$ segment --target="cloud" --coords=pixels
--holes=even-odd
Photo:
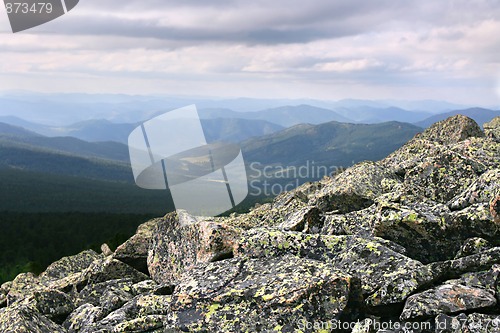
[[[54,83],[51,87],[78,87],[78,82],[69,85],[70,77],[95,79],[95,90],[124,89],[128,92],[160,92],[189,93],[189,89],[213,95],[242,94],[253,96],[278,97],[390,97],[414,94],[414,98],[449,96],[451,90],[467,92],[471,84],[481,87],[495,84],[499,66],[500,42],[500,7],[495,0],[394,1],[390,0],[312,1],[282,0],[267,1],[217,0],[208,1],[108,0],[100,2],[83,1],[70,13],[50,23],[19,34],[11,34],[8,30],[6,16],[0,16],[0,72],[11,79],[0,88],[12,85],[12,89],[35,86],[45,79]],[[496,88],[489,87],[469,99],[491,101]],[[90,82],[81,88],[88,89]]]

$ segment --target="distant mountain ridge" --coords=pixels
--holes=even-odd
[[[500,115],[500,110],[493,110],[481,108],[470,108],[468,109],[456,110],[448,112],[435,115],[428,118],[422,121],[414,123],[416,125],[425,128],[429,127],[436,122],[441,121],[453,116],[461,114],[468,117],[474,120],[482,127],[483,124],[490,121],[494,118]]]
[[[277,124],[284,127],[288,127],[303,123],[319,124],[331,121],[346,122],[353,122],[353,120],[338,113],[332,110],[308,105],[300,105],[296,106],[285,106],[263,110],[255,112],[237,112],[226,109],[201,109],[199,112],[201,117],[205,119],[216,118],[235,118],[255,120],[261,120]]]
[[[242,150],[248,162],[258,162],[265,165],[301,166],[313,162],[317,165],[323,165],[329,167],[346,167],[363,160],[382,158],[398,148],[410,139],[417,133],[423,130],[419,127],[407,123],[391,122],[376,124],[354,124],[334,122],[330,122],[318,125],[302,124],[262,137],[248,140],[242,143]]]

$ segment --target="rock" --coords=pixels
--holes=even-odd
[[[390,240],[402,246],[407,249],[406,254],[410,257],[426,263],[430,261],[447,259],[451,257],[456,253],[458,245],[455,240],[447,236],[450,234],[447,218],[450,214],[449,210],[446,206],[431,202],[412,203],[409,207],[395,202],[380,202],[376,208],[376,212],[372,215],[371,228],[371,235]]]
[[[130,287],[134,295],[142,294],[146,294],[154,291],[159,286],[152,280],[145,280],[134,284]]]
[[[320,189],[316,195],[316,197],[312,199],[311,204],[317,207],[323,212],[329,212],[346,213],[363,209],[372,205],[375,198],[383,194],[391,191],[399,182],[398,177],[378,163],[372,162],[361,162],[339,174],[328,184]]]
[[[101,249],[102,255],[107,256],[105,257],[110,256],[114,253],[113,252],[110,248],[108,244],[105,243],[101,245]]]
[[[498,195],[491,201],[490,206],[490,212],[492,217],[495,224],[500,225],[500,195]]]
[[[408,171],[418,165],[423,163],[427,158],[440,155],[443,151],[449,149],[446,147],[436,142],[420,139],[417,137],[411,140],[394,152],[390,154],[380,162],[381,165],[400,177],[404,177]]]
[[[292,254],[302,258],[312,259],[331,264],[338,269],[361,280],[362,291],[364,295],[369,295],[382,286],[387,279],[404,278],[412,281],[415,274],[419,274],[424,266],[420,262],[411,259],[391,249],[390,242],[380,239],[368,239],[352,236],[340,236],[312,235],[294,232],[286,232],[263,229],[253,229],[243,234],[237,253],[238,256],[258,257],[278,257],[288,254]]]
[[[373,225],[376,217],[377,205],[375,204],[367,208],[357,211],[350,212],[345,214],[325,214],[324,219],[324,224],[321,233],[328,235],[349,235],[374,236]]]
[[[66,333],[65,329],[46,318],[37,311],[25,305],[16,305],[1,309],[0,310],[0,332],[5,333]]]
[[[430,263],[412,272],[411,278],[403,274],[392,279],[387,279],[383,285],[371,295],[366,298],[366,303],[373,308],[395,304],[402,302],[417,291],[450,279],[460,278],[465,273],[489,270],[494,264],[500,264],[500,248],[492,248],[476,254],[456,259]]]
[[[234,247],[239,236],[239,231],[225,224],[209,221],[204,221],[203,218],[197,218],[187,215],[179,215],[176,213],[171,213],[158,223],[148,257],[148,266],[151,276],[157,283],[164,284],[175,284],[183,273],[189,270],[198,263],[216,261],[233,256]]]
[[[498,293],[498,280],[500,272],[500,265],[493,265],[489,270],[485,271],[475,272],[471,272],[463,274],[460,278],[456,280],[456,283],[467,286],[471,287],[484,289],[488,291],[492,294],[497,296],[498,300],[500,296]]]
[[[477,138],[473,137],[468,139],[463,142],[458,143],[447,146],[448,149],[468,159],[476,162],[480,166],[484,167],[484,170],[492,169],[500,167],[500,141],[496,141],[489,138]]]
[[[42,291],[35,291],[33,297],[33,302],[37,310],[43,315],[55,322],[61,324],[66,318],[75,308],[75,302],[74,297],[59,291],[55,290],[44,290]]]
[[[447,314],[452,314],[457,312],[474,310],[491,307],[495,306],[497,302],[493,294],[483,289],[470,287],[457,284],[446,284],[430,290],[410,296],[406,302],[402,313],[400,317],[402,320],[424,318],[430,318],[442,313]]]
[[[464,257],[482,252],[490,248],[491,248],[490,243],[486,240],[482,238],[478,237],[474,237],[466,240],[455,256],[455,260],[456,259]]]
[[[82,333],[105,332],[122,332],[121,330],[134,328],[140,332],[147,329],[151,329],[151,326],[148,326],[152,317],[157,319],[164,318],[171,310],[172,296],[159,295],[138,295],[118,309],[104,316],[99,315],[96,319],[86,324],[85,329]],[[152,325],[156,328],[160,328],[158,320]],[[143,322],[146,317],[150,318]]]
[[[128,279],[134,282],[132,283],[148,280],[148,276],[128,265],[111,257],[110,257],[93,262],[83,273],[83,281],[77,288],[82,289],[86,286],[117,279]]]
[[[68,333],[77,333],[82,331],[83,329],[91,327],[102,315],[103,308],[97,307],[91,304],[83,304],[72,312],[65,321],[62,326],[68,330]]]
[[[234,214],[229,217],[215,218],[214,221],[232,226],[236,228],[248,230],[255,227],[268,226],[276,227],[283,230],[287,230],[302,231],[310,233],[315,233],[321,231],[323,220],[319,214],[319,210],[315,206],[309,205],[309,201],[315,193],[312,187],[312,183],[307,183],[291,191],[282,193],[275,198],[269,203],[261,205],[253,209],[247,214]]]
[[[148,274],[147,260],[149,248],[152,242],[154,230],[162,219],[154,219],[139,226],[134,236],[118,247],[115,251],[113,255],[114,258],[123,262],[133,267],[139,271]]]
[[[130,279],[116,279],[99,283],[89,284],[78,294],[78,305],[89,304],[100,307],[104,310],[103,313],[107,314],[119,308],[134,297],[134,295],[131,287],[134,283],[134,281]]]
[[[424,197],[439,203],[446,204],[454,197],[462,192],[478,178],[478,175],[485,171],[485,167],[478,163],[462,156],[448,149],[444,149],[439,155],[426,157],[423,161],[417,164],[406,172],[403,184],[408,193],[420,197]]]
[[[225,332],[264,331],[291,332],[297,328],[301,320],[314,321],[328,321],[340,317],[347,304],[349,297],[350,278],[330,265],[307,259],[300,259],[293,256],[286,256],[281,258],[267,259],[247,259],[237,258],[218,262],[199,265],[183,277],[182,282],[176,289],[173,295],[172,313],[168,315],[165,328],[186,331],[216,331]]]
[[[160,333],[164,332],[163,327],[163,322],[167,316],[159,315],[149,315],[147,316],[141,317],[125,322],[119,324],[114,327],[112,331],[114,333],[137,332],[156,332]]]
[[[64,278],[70,275],[75,273],[79,273],[89,267],[94,261],[98,259],[102,259],[104,257],[91,250],[87,250],[73,256],[65,257],[55,262],[47,267],[47,269],[39,276],[43,280],[55,280]]]
[[[466,189],[449,201],[448,206],[453,210],[463,209],[477,203],[490,203],[495,197],[496,193],[500,193],[500,168],[495,168],[484,173]]]
[[[484,124],[483,123],[484,132],[486,136],[493,139],[500,140],[500,117],[495,117],[495,118],[491,120],[491,121]]]
[[[471,137],[483,137],[484,133],[476,122],[470,118],[462,115],[456,115],[434,124],[422,133],[419,138],[446,144],[456,143]]]
[[[383,238],[394,242],[406,248],[406,255],[421,262],[425,263],[450,259],[454,257],[462,244],[469,238],[480,237],[493,240],[498,237],[498,229],[490,217],[485,204],[475,204],[462,210],[453,212],[445,205],[430,201],[403,205],[397,202],[385,201],[380,200],[377,205],[366,210],[355,213],[350,224],[349,233]],[[359,223],[355,225],[357,216]]]
[[[9,289],[6,296],[7,302],[7,306],[19,300],[21,300],[31,295],[34,291],[39,290],[43,288],[40,283],[40,279],[32,273],[21,273],[8,285]]]

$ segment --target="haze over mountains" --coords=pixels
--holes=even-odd
[[[338,101],[296,100],[264,100],[243,98],[239,99],[168,98],[163,96],[138,96],[116,95],[10,93],[0,95],[0,122],[22,127],[31,131],[50,137],[69,136],[92,142],[111,141],[126,143],[129,133],[141,122],[173,109],[196,103],[209,140],[218,140],[223,139],[233,142],[239,142],[249,138],[270,134],[298,124],[311,124],[315,125],[332,121],[348,123],[357,123],[372,124],[393,121],[412,123],[423,128],[452,114],[462,113],[474,119],[480,124],[492,118],[498,112],[491,109],[476,109],[440,101],[377,101],[349,99]]]
[[[129,133],[143,121],[170,109],[191,104],[182,98],[168,100],[158,97],[115,95],[32,95],[26,96],[0,96],[0,169],[4,190],[0,206],[0,210],[28,210],[32,211],[85,210],[95,204],[96,209],[117,212],[137,210],[158,213],[171,206],[169,194],[139,189],[134,183],[129,163],[127,141]],[[263,167],[268,165],[299,166],[313,161],[318,165],[346,167],[365,159],[375,160],[383,158],[430,124],[454,114],[462,113],[482,124],[500,113],[489,109],[447,109],[457,106],[444,102],[429,101],[413,102],[374,101],[346,100],[336,102],[314,101],[293,101],[238,99],[230,100],[200,100],[198,107],[207,142],[225,141],[241,143],[247,166],[256,161]],[[34,195],[34,185],[38,200],[19,200],[24,196]],[[92,192],[113,194],[108,196],[94,195],[80,196]],[[18,194],[9,195],[9,190]],[[51,197],[59,200],[50,202]]]

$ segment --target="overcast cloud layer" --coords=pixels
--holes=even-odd
[[[80,4],[68,14],[48,24],[17,34],[11,34],[5,9],[0,14],[0,90],[24,89],[41,91],[116,92],[139,94],[155,93],[193,95],[336,99],[357,98],[440,99],[469,104],[499,104],[500,94],[500,7],[497,0],[441,1],[388,0],[314,1],[279,0],[267,1],[214,0],[210,1],[181,0],[177,1],[152,0],[81,0]]]

